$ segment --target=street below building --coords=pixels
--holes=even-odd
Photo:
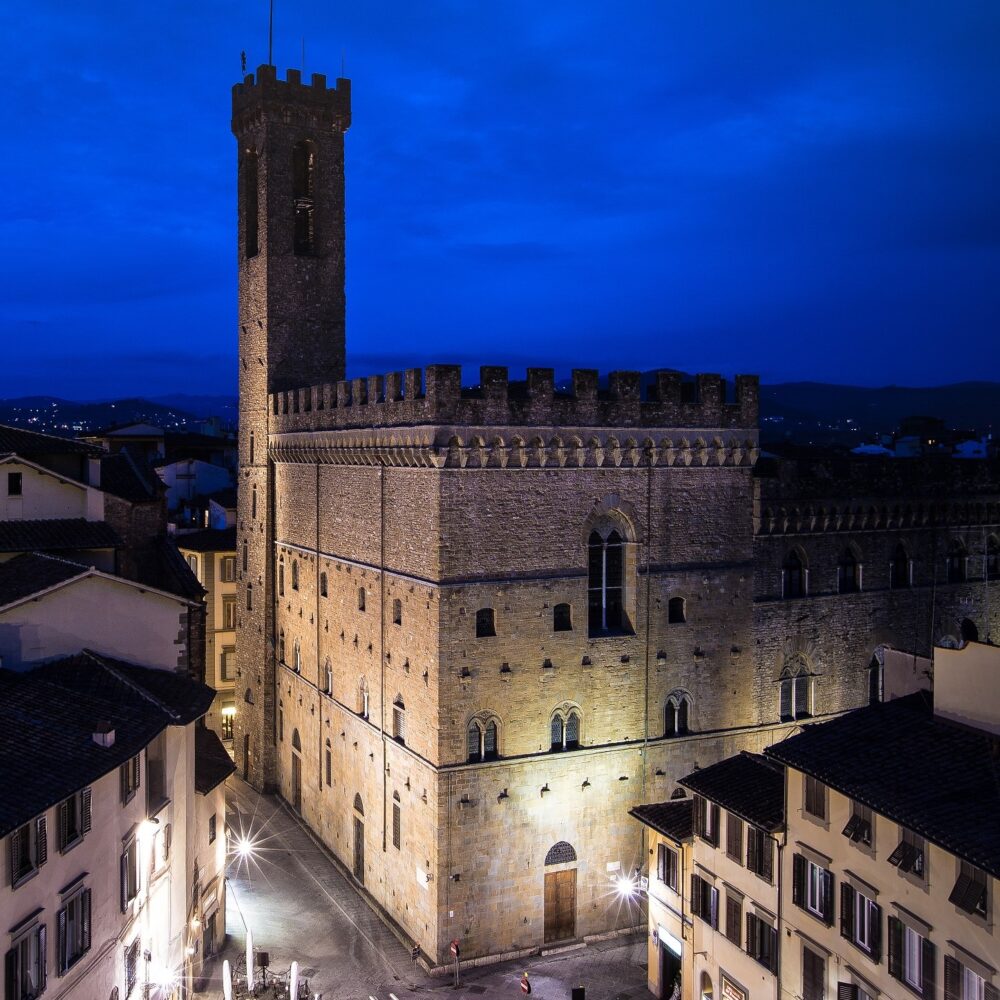
[[[212,966],[203,996],[210,1000],[221,997],[222,958],[227,958],[242,978],[248,927],[256,950],[269,952],[269,973],[285,979],[292,961],[298,961],[301,976],[309,981],[310,996],[320,995],[326,1000],[401,1000],[422,994],[474,998],[521,998],[520,978],[528,970],[534,999],[557,1000],[570,997],[573,987],[585,986],[587,1000],[646,1000],[646,944],[642,936],[596,942],[574,950],[494,965],[461,967],[459,988],[455,989],[453,974],[428,974],[358,893],[351,878],[277,797],[260,795],[234,775],[226,786],[231,848],[244,835],[255,844],[247,859],[235,858],[229,865],[226,948]]]

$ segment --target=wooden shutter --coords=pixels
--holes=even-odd
[[[136,756],[132,758],[133,778],[133,788],[137,791],[140,786],[141,764],[141,759],[139,753]]]
[[[64,850],[68,842],[68,803],[64,801],[59,804],[58,809],[59,837],[59,850]]]
[[[45,816],[43,815],[36,820],[36,863],[39,868],[47,862],[47,825]]]
[[[125,912],[128,902],[128,846],[123,851],[120,857],[120,903],[121,911]]]
[[[67,909],[64,907],[57,912],[57,950],[56,954],[58,975],[62,975],[67,971],[68,965],[67,952],[68,954],[67,929]]]
[[[760,953],[757,932],[757,920],[754,914],[748,912],[746,915],[746,938],[745,949],[748,955],[754,958],[758,958]]]
[[[81,900],[81,934],[82,952],[89,950],[91,943],[91,890],[87,889],[82,893]]]
[[[855,890],[848,884],[842,881],[840,895],[840,929],[842,937],[854,941],[854,916]]]
[[[897,980],[902,980],[903,944],[903,925],[901,921],[891,915],[888,919],[888,967],[890,975]]]
[[[821,876],[824,887],[824,912],[823,919],[828,926],[832,926],[834,919],[834,880],[832,872],[824,869]]]
[[[130,761],[120,766],[119,770],[120,776],[120,799],[123,805],[127,803],[129,795],[128,778],[131,768]]]
[[[858,1000],[858,988],[856,984],[842,982],[838,982],[837,1000]]]
[[[707,805],[711,809],[712,823],[712,834],[709,841],[714,846],[718,846],[719,842],[720,812],[720,808],[715,802]]]
[[[39,958],[39,980],[37,994],[41,994],[46,989],[47,971],[47,930],[45,924],[41,924],[38,929],[37,934],[37,943]]]
[[[793,902],[797,905],[801,907],[805,905],[806,861],[803,855],[795,854],[793,857],[793,875],[792,882]]]
[[[21,829],[17,828],[11,833],[8,839],[9,865],[11,886],[15,884],[18,874],[18,862],[21,852]]]
[[[761,845],[759,835],[759,831],[752,827],[748,827],[746,845],[746,867],[750,870],[759,873],[760,865],[760,849]]]
[[[803,1000],[824,1000],[825,959],[808,948],[803,947]]]
[[[693,826],[695,835],[700,836],[704,836],[705,822],[705,809],[706,803],[702,796],[694,796],[693,811]]]
[[[944,955],[944,994],[945,1000],[962,1000],[962,966],[956,959],[949,955]]]
[[[774,846],[771,837],[761,830],[760,839],[760,855],[762,863],[759,870],[759,874],[770,883],[773,883],[773,864]]]
[[[871,917],[870,921],[871,927],[870,935],[871,945],[871,959],[877,965],[881,959],[882,937],[882,909],[879,905],[872,903],[870,906]]]
[[[17,949],[9,949],[5,955],[5,972],[4,976],[5,988],[5,997],[14,997],[17,995],[15,991],[18,971]]]
[[[926,936],[922,941],[922,968],[923,980],[922,995],[926,998],[933,998],[934,994],[936,978],[935,962],[936,958],[936,948]]]
[[[1000,1000],[1000,990],[996,987],[988,983],[984,983],[984,1000]]]
[[[738,947],[741,947],[742,902],[727,892],[726,903],[726,937]]]
[[[703,917],[702,906],[702,890],[703,880],[697,875],[692,873],[691,878],[690,905],[692,914],[699,917]]]
[[[666,851],[666,868],[665,866],[666,877],[665,881],[668,886],[675,890],[679,889],[677,870],[678,855],[671,849],[667,848]]]
[[[661,882],[666,883],[666,846],[662,843],[657,846],[657,877]]]
[[[730,858],[739,862],[742,860],[743,830],[743,822],[731,813],[727,813],[727,853]]]
[[[92,820],[92,791],[90,787],[82,789],[81,796],[81,831],[84,835],[91,830]]]

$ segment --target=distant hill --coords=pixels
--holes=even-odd
[[[200,395],[172,394],[161,396],[151,397],[150,402],[181,412],[185,412],[201,419],[216,417],[235,424],[238,410],[238,400],[236,396],[226,395]]]
[[[111,425],[143,421],[168,429],[181,428],[199,420],[198,416],[182,408],[137,398],[130,398],[104,402],[81,402],[46,396],[33,396],[0,400],[0,423],[67,437],[100,429]]]

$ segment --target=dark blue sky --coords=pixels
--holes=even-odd
[[[275,64],[299,66],[304,34],[307,70],[338,75],[343,50],[354,96],[354,124],[348,135],[348,350],[351,375],[439,361],[759,372],[764,379],[920,384],[998,376],[1000,295],[1000,4],[993,2],[674,2],[370,0],[355,4],[276,0]],[[0,397],[44,391],[86,399],[133,393],[233,391],[235,384],[235,142],[229,132],[230,93],[244,48],[251,68],[266,60],[266,0],[148,3],[37,0],[0,8],[4,54],[0,325],[4,343]]]

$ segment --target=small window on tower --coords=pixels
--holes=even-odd
[[[312,255],[315,251],[315,181],[316,157],[314,145],[308,141],[302,141],[293,147],[293,195],[294,217],[294,252],[299,255]]]
[[[259,253],[258,237],[259,226],[258,193],[258,158],[256,150],[250,149],[244,152],[243,172],[244,228],[245,256],[250,259]]]

